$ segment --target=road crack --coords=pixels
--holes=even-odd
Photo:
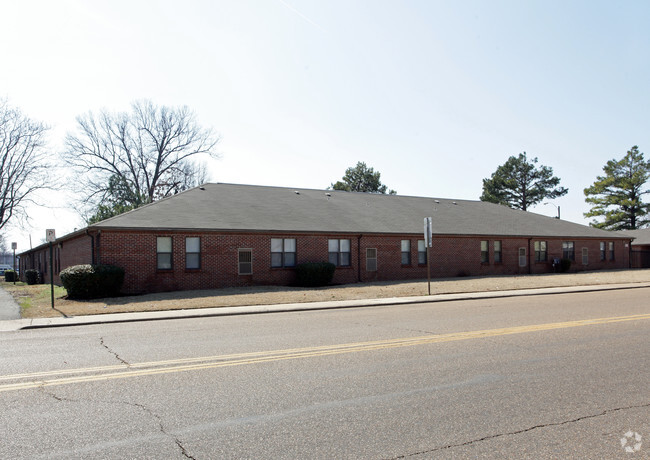
[[[160,416],[144,405],[139,403],[119,402],[119,403],[132,406],[140,409],[148,414],[157,421],[159,428],[160,432],[166,436],[172,439],[181,451],[181,453],[184,457],[192,460],[196,460],[196,458],[190,455],[187,450],[182,443],[182,441],[175,436],[165,430],[161,416]]]
[[[122,358],[114,351],[105,344],[104,339],[103,337],[100,337],[100,343],[102,347],[103,347],[110,353],[119,361],[127,366],[131,366],[130,365],[127,361]]]
[[[91,402],[109,404],[116,404],[129,406],[137,408],[149,415],[153,419],[156,421],[160,432],[167,437],[173,440],[173,441],[180,450],[182,455],[186,458],[192,460],[198,460],[191,455],[190,455],[180,439],[167,431],[166,430],[163,423],[162,417],[157,414],[143,404],[127,402],[128,401],[96,400],[88,400],[85,402]],[[58,395],[42,386],[37,387],[42,393],[54,399],[59,402],[80,403],[82,400],[66,398]]]
[[[624,407],[605,410],[599,413],[579,417],[574,419],[557,422],[536,425],[525,429],[509,432],[491,435],[457,444],[451,444],[431,449],[402,455],[388,459],[386,460],[394,460],[428,454],[456,447],[462,447],[489,440],[506,436],[518,435],[538,429],[543,428],[559,426],[579,422],[583,420],[595,418],[626,410],[650,407],[650,403]]]

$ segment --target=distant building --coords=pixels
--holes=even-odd
[[[276,187],[224,184],[207,184],[98,223],[60,238],[55,243],[54,267],[49,266],[48,245],[43,245],[21,254],[21,277],[28,268],[38,269],[46,282],[53,273],[58,284],[60,270],[71,265],[97,263],[118,265],[126,270],[123,292],[130,293],[216,288],[249,285],[289,285],[295,282],[295,265],[305,262],[330,261],[337,266],[333,283],[346,283],[427,278],[427,256],[423,234],[423,218],[433,217],[433,246],[430,251],[432,277],[535,274],[552,272],[554,260],[563,258],[572,260],[571,271],[629,268],[630,264],[630,236],[623,235],[486,202]]]

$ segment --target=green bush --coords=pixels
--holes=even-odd
[[[119,295],[124,279],[125,273],[123,269],[119,267],[108,265],[77,265],[66,268],[60,272],[61,281],[67,292],[69,298],[84,299],[107,297],[111,297]]]
[[[297,265],[297,282],[299,286],[308,287],[326,286],[332,281],[336,267],[334,264],[327,262],[313,262],[311,263],[305,263]]]
[[[7,282],[12,282],[17,281],[17,275],[15,271],[13,270],[6,270],[4,274],[6,283]]]
[[[40,279],[40,275],[38,271],[34,269],[29,269],[25,270],[25,279],[28,285],[34,285],[39,283]]]

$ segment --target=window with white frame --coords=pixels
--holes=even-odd
[[[600,261],[605,261],[606,259],[606,243],[604,242],[600,242]]]
[[[614,261],[615,259],[614,242],[609,242],[609,259],[610,261]]]
[[[588,252],[588,248],[584,247],[583,249],[582,247],[582,264],[584,265],[588,265],[589,261]]]
[[[157,237],[157,270],[172,270],[172,237]]]
[[[351,245],[349,239],[330,239],[328,242],[328,254],[329,262],[339,267],[345,267],[350,266],[351,260]]]
[[[366,270],[369,271],[377,271],[377,249],[375,248],[367,248],[366,251]]]
[[[238,275],[250,275],[253,273],[252,268],[252,249],[238,249]]]
[[[410,265],[411,263],[411,244],[410,240],[401,240],[401,264],[404,265]]]
[[[296,267],[296,239],[292,238],[271,238],[271,268]]]
[[[186,269],[191,270],[196,269],[200,269],[201,256],[201,246],[200,237],[186,237],[185,242],[185,247]]]
[[[421,265],[426,265],[427,263],[427,250],[425,242],[425,240],[418,240],[418,264]]]

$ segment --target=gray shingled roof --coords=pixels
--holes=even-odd
[[[95,224],[90,228],[105,229],[147,229],[297,232],[418,234],[423,232],[423,217],[432,216],[435,235],[478,235],[544,237],[601,238],[624,238],[614,233],[528,212],[513,210],[503,206],[479,201],[440,199],[430,198],[277,187],[224,184],[207,184]]]
[[[650,228],[643,228],[645,229],[632,230],[628,230],[616,232],[620,235],[629,238],[636,238],[632,242],[632,246],[638,246],[642,245],[645,246],[650,245]]]

